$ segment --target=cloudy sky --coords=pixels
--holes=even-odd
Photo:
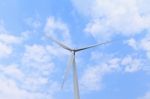
[[[0,99],[73,99],[72,71],[66,82],[63,90],[60,88],[65,69],[68,61],[69,52],[65,50],[47,38],[46,35],[51,35],[67,45],[71,47],[76,48],[109,40],[113,40],[111,44],[104,45],[78,53],[76,58],[78,70],[80,93],[81,99],[150,99],[150,6],[150,0],[0,0]]]

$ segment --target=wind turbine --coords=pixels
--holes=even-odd
[[[65,81],[66,80],[71,68],[72,65],[73,70],[72,68],[73,72],[73,77],[74,91],[74,99],[80,99],[79,90],[78,79],[77,70],[75,58],[76,52],[82,51],[87,49],[92,48],[97,46],[106,44],[111,42],[112,41],[108,41],[101,43],[100,43],[93,45],[81,48],[71,48],[62,43],[55,39],[50,36],[47,35],[48,39],[49,38],[54,42],[63,48],[71,52],[71,56],[69,60],[69,62],[66,69],[64,77],[61,88],[63,88]]]

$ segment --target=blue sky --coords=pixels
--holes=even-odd
[[[82,0],[29,0],[0,0],[0,99],[73,99],[72,73],[70,73],[63,90],[60,89],[61,83],[68,60],[69,53],[47,38],[46,35],[51,35],[67,45],[73,47],[81,47],[100,42],[104,42],[108,40],[113,40],[112,43],[78,53],[76,58],[78,70],[80,93],[81,99],[150,99],[150,32],[150,7],[149,9],[150,1],[148,0]]]

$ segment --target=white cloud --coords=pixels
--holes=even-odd
[[[25,61],[39,62],[48,62],[51,57],[48,55],[47,56],[47,52],[45,48],[43,47],[45,46],[35,44],[30,46],[29,45],[25,47],[25,51],[24,56],[26,58]]]
[[[8,56],[12,53],[12,49],[9,45],[8,47],[7,45],[0,42],[0,58],[3,58]]]
[[[131,38],[126,41],[125,42],[125,43],[136,51],[138,51],[139,55],[141,53],[145,54],[147,58],[145,58],[145,60],[150,59],[150,35],[148,32],[145,36],[140,39],[136,40],[135,38]]]
[[[121,58],[113,58],[109,60],[108,62],[109,68],[112,70],[116,70],[114,71],[119,70],[120,70],[120,65],[119,67],[120,59]]]
[[[147,92],[144,96],[137,98],[140,99],[150,99],[150,92]]]
[[[142,63],[141,65],[141,60],[131,56],[127,56],[123,58],[121,64],[121,65],[125,66],[124,69],[125,72],[135,72],[141,70],[142,66],[141,68]]]
[[[150,51],[150,34],[146,35],[140,42],[140,48],[146,52],[147,53],[147,57],[150,59],[149,53]]]
[[[44,30],[46,34],[46,35],[50,35],[54,37],[54,38],[58,38],[62,40],[64,40],[62,41],[70,45],[71,43],[71,37],[69,32],[69,28],[68,28],[67,24],[66,24],[60,20],[53,17],[49,17],[47,20],[47,22],[44,28]]]
[[[140,49],[147,51],[150,51],[150,45],[149,47],[150,43],[150,33],[148,34],[140,40],[139,44],[138,42]]]
[[[129,39],[126,43],[134,49],[137,50],[138,48],[138,43],[134,38],[130,38],[132,39]]]
[[[22,41],[21,38],[10,34],[0,33],[0,42],[7,44],[16,44],[21,42]]]
[[[143,62],[141,58],[137,58],[137,56],[132,55],[128,55],[124,57],[121,58],[121,57],[114,55],[112,55],[104,53],[103,54],[98,52],[92,52],[91,56],[92,62],[92,64],[90,65],[88,65],[88,67],[83,73],[81,77],[80,83],[81,87],[82,90],[83,88],[83,91],[95,91],[103,89],[104,85],[103,84],[103,77],[111,73],[118,72],[130,73],[134,73],[140,71],[140,70],[144,70],[145,67],[142,67],[143,65],[142,61]]]
[[[25,64],[29,66],[31,66],[31,68],[35,68],[41,70],[48,70],[49,74],[50,73],[53,71],[54,67],[54,63],[52,62],[55,57],[58,57],[60,59],[65,56],[66,53],[67,55],[67,52],[61,48],[54,45],[48,45],[32,44],[34,45],[29,45],[25,46],[25,50],[22,60],[23,64]]]
[[[18,44],[20,44],[22,42],[22,38],[11,34],[8,32],[2,24],[0,24],[0,58],[5,58],[9,56],[13,53],[14,47],[13,49],[13,45]]]
[[[60,57],[64,57],[63,53],[61,53],[60,48],[58,48],[52,45],[44,45],[38,44],[35,44],[31,45],[26,45],[25,47],[25,51],[21,60],[22,62],[22,66],[24,67],[20,67],[24,72],[25,74],[25,76],[22,82],[21,80],[22,84],[23,82],[22,86],[23,88],[28,90],[31,91],[43,92],[44,90],[44,93],[54,93],[59,87],[58,88],[58,83],[54,80],[52,78],[56,71],[56,67],[53,61],[54,61],[54,58],[59,56]],[[53,86],[55,87],[54,90],[50,90],[48,86],[53,87]]]
[[[101,90],[103,88],[103,84],[102,82],[103,78],[106,74],[111,73],[111,72],[120,70],[119,63],[120,65],[120,59],[118,58],[110,58],[112,59],[108,59],[106,63],[106,61],[96,65],[89,65],[91,66],[87,68],[83,73],[83,76],[82,74],[80,85],[81,83],[81,89],[83,89],[85,91],[92,91]]]
[[[65,56],[65,54],[69,54],[67,52],[60,47],[56,46],[57,45],[53,43],[48,45],[46,44],[44,45],[36,43],[34,43],[30,45],[26,44],[22,59],[21,58],[22,65],[21,70],[23,70],[25,74],[24,80],[22,82],[22,88],[28,90],[32,92],[40,92],[49,93],[53,93],[57,91],[59,87],[58,86],[58,82],[53,79],[53,75],[56,71],[56,67],[53,61],[57,62],[56,61],[55,59],[56,57],[60,58],[56,60],[58,60]],[[45,33],[49,35],[49,34],[62,40],[70,44],[71,41],[70,38],[69,30],[66,24],[61,21],[56,19],[53,17],[49,17],[44,28]],[[46,40],[48,40],[47,38]]]
[[[41,80],[48,80],[48,76],[50,77],[51,74],[55,71],[55,67],[53,61],[52,63],[52,58],[55,57],[51,55],[53,54],[48,53],[48,51],[46,47],[46,46],[41,45],[37,44],[33,44],[35,45],[30,45],[29,47],[29,45],[25,47],[25,51],[23,56],[22,59],[22,65],[26,67],[24,71],[28,72],[29,69],[30,71],[30,75],[27,74],[28,78],[27,76],[25,84],[26,82],[27,86],[29,84],[33,84],[33,85],[36,83],[33,83],[36,82],[40,84],[43,84],[43,81]],[[47,78],[43,78],[43,76],[45,77]],[[37,77],[40,79],[35,78]],[[32,80],[34,80],[34,82],[33,82]],[[39,78],[42,77],[41,79]]]
[[[95,67],[92,66],[90,67],[89,68],[85,70],[80,82],[81,83],[80,86],[81,84],[81,89],[83,89],[87,91],[100,90],[102,86],[101,85],[102,78],[103,74],[102,72],[102,68],[99,67],[101,66],[93,66]]]
[[[51,55],[48,54],[48,52],[44,46],[40,45],[38,45],[28,46],[30,45],[26,46],[26,47],[22,61],[21,61],[21,57],[19,61],[22,62],[22,63],[17,65],[13,64],[7,65],[0,65],[1,66],[0,69],[1,73],[0,80],[1,85],[0,88],[0,98],[7,99],[13,98],[14,99],[21,99],[19,98],[26,99],[48,99],[52,99],[53,94],[58,91],[58,83],[51,78],[54,71],[54,64],[55,63],[51,62]]]
[[[3,58],[4,62],[0,62],[0,73],[1,71],[0,81],[1,85],[0,86],[0,98],[5,99],[12,99],[10,98],[17,99],[53,99],[53,95],[57,92],[59,91],[59,84],[55,78],[53,76],[56,72],[56,67],[54,61],[57,62],[55,59],[56,57],[60,59],[64,59],[64,56],[69,53],[60,47],[53,43],[49,44],[43,44],[43,42],[39,44],[40,40],[43,40],[41,36],[37,35],[35,36],[38,37],[33,39],[33,32],[38,29],[41,25],[40,21],[39,20],[35,20],[31,19],[26,20],[27,24],[32,28],[36,30],[22,32],[20,36],[16,36],[14,32],[14,34],[10,33],[7,31],[2,23],[0,23],[0,58]],[[69,46],[71,43],[71,39],[68,26],[63,22],[60,20],[53,17],[49,17],[46,23],[44,28],[44,32],[62,40],[68,44]],[[8,60],[4,59],[7,56]],[[36,42],[37,40],[38,38],[38,42]]]
[[[0,27],[0,58],[3,58],[6,62],[7,63],[0,62],[0,73],[1,71],[0,81],[1,85],[0,86],[0,98],[5,99],[44,99],[53,99],[53,94],[57,92],[58,92],[59,85],[55,79],[53,79],[53,75],[55,72],[55,64],[52,62],[54,58],[59,56],[60,54],[60,57],[64,57],[63,52],[61,54],[60,48],[57,47],[59,46],[51,45],[44,45],[30,41],[31,42],[32,42],[30,46],[28,43],[29,33],[31,34],[30,36],[33,40],[32,33],[28,32],[21,33],[21,36],[14,36],[16,35],[10,33],[5,29],[3,25],[1,26]],[[8,57],[8,60],[4,59],[4,57]],[[33,28],[37,28],[36,26]],[[23,41],[27,40],[26,41],[26,42]],[[24,48],[26,49],[21,49]]]
[[[18,37],[8,34],[4,34],[0,33],[0,58],[4,57],[8,57],[11,53],[12,55],[13,49],[13,45],[16,44],[20,43],[21,41],[22,40]]]
[[[120,68],[122,72],[131,73],[137,72],[140,70],[144,70],[145,67],[142,66],[148,65],[149,67],[150,51],[150,42],[148,41],[150,38],[150,7],[147,5],[150,5],[150,1],[148,0],[121,0],[72,0],[72,2],[75,8],[80,14],[88,17],[88,21],[84,29],[85,32],[93,36],[96,40],[100,40],[111,39],[114,37],[121,37],[128,39],[125,43],[129,46],[134,49],[130,54],[132,55],[127,55],[121,58],[121,57],[118,52],[118,59],[120,59],[120,62],[118,67]],[[96,62],[95,63],[101,62],[99,60],[99,59],[103,59],[101,61],[105,60],[105,57],[98,56],[98,54],[95,54],[95,57],[93,54],[93,61],[95,58]],[[139,55],[135,56],[134,55],[135,53]],[[129,54],[128,51],[127,54]]]
[[[114,1],[108,0],[95,0],[91,1],[89,0],[88,2],[85,0],[72,0],[73,2],[73,3],[78,11],[85,14],[85,15],[90,16],[90,18],[89,22],[84,30],[94,36],[96,39],[102,38],[104,39],[109,38],[117,34],[120,34],[126,36],[132,36],[137,34],[141,32],[146,29],[147,30],[149,30],[150,26],[150,12],[148,12],[149,7],[145,8],[147,7],[142,8],[141,6],[150,4],[149,0],[143,0],[145,1],[139,0],[116,0],[112,0]]]
[[[24,99],[29,98],[27,99],[32,99],[37,97],[37,99],[50,98],[54,93],[58,91],[58,84],[57,82],[52,80],[51,77],[52,74],[47,76],[43,76],[42,73],[46,71],[40,70],[43,72],[38,73],[38,70],[35,70],[35,72],[32,68],[28,68],[24,67],[23,71],[21,68],[21,65],[20,67],[14,64],[15,65],[0,65],[0,70],[1,74],[0,79],[1,86],[0,87],[0,98],[7,99],[11,99],[9,98],[12,97],[14,99],[19,99],[21,96]],[[48,69],[47,72],[49,73]],[[9,97],[7,96],[11,96]],[[27,71],[29,72],[26,72]],[[51,90],[52,89],[54,90]]]
[[[7,66],[5,65],[3,66],[2,64],[0,67],[0,71],[5,75],[10,76],[19,80],[23,78],[21,77],[24,77],[24,75],[22,71],[20,70],[16,64],[12,64]]]
[[[3,99],[13,99],[11,98],[16,99],[44,99],[42,98],[47,99],[53,99],[51,95],[52,94],[47,94],[36,92],[32,92],[22,89],[19,87],[18,86],[16,82],[12,80],[2,76],[0,78],[0,84],[1,82],[0,87],[0,98]]]

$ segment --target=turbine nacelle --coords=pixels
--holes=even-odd
[[[71,48],[73,49],[69,50],[70,52],[74,53],[79,52],[78,49],[79,48]]]

